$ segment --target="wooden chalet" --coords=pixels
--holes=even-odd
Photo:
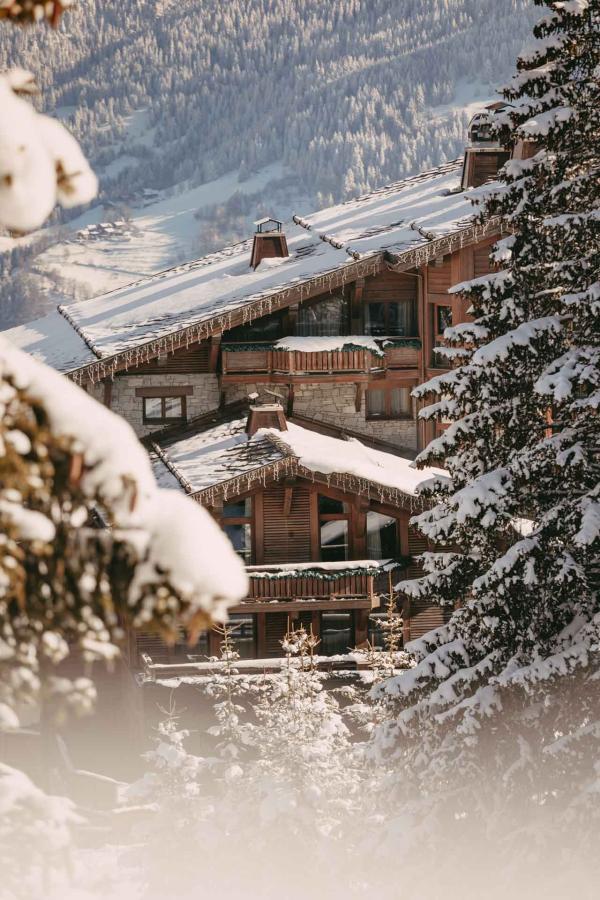
[[[312,625],[328,641],[323,617],[339,607],[349,623],[342,644],[360,643],[367,635],[369,613],[379,592],[380,562],[387,557],[403,564],[423,546],[407,522],[417,500],[412,492],[352,473],[352,437],[363,442],[362,450],[402,466],[444,426],[420,421],[411,390],[449,366],[443,351],[445,327],[467,320],[467,303],[451,287],[490,270],[489,251],[500,234],[499,220],[477,221],[471,200],[476,187],[489,180],[510,155],[530,156],[534,147],[502,148],[490,139],[489,123],[498,110],[497,103],[474,118],[465,157],[361,197],[285,224],[272,218],[256,222],[256,234],[249,240],[88,301],[62,306],[45,318],[5,332],[6,337],[64,373],[124,417],[151,446],[160,481],[187,492],[212,510],[251,567],[251,593],[240,609],[254,654],[273,654],[289,613]],[[289,446],[305,440],[307,456],[330,440],[337,445],[337,468],[319,471]],[[258,437],[239,410],[249,397],[261,398],[255,415],[269,418],[266,436]],[[390,519],[383,556],[369,552],[369,522]],[[429,612],[405,609],[407,638],[438,622]],[[338,546],[323,544],[323,529],[337,535]],[[274,395],[282,410],[268,412],[264,402]],[[329,565],[353,562],[344,570]],[[313,567],[302,575],[299,564]]]

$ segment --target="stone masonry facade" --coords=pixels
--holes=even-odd
[[[143,402],[141,397],[136,396],[136,388],[169,387],[192,387],[192,394],[187,396],[187,420],[192,419],[219,407],[219,389],[217,376],[213,374],[151,374],[137,375],[116,375],[112,387],[111,409],[122,416],[131,424],[138,436],[142,436],[158,429],[158,425],[144,425],[143,420]],[[103,389],[101,385],[100,396],[94,394],[100,401]]]
[[[413,418],[384,421],[366,420],[366,404],[364,396],[359,413],[355,407],[356,389],[354,384],[337,383],[333,384],[298,384],[294,386],[294,413],[376,438],[412,451],[417,449],[416,408],[413,400]],[[258,393],[261,400],[275,399],[267,390],[278,393],[285,408],[288,393],[286,385],[255,384],[233,385],[226,387],[225,398],[227,403],[245,399],[252,393]]]
[[[339,384],[319,384],[299,385],[295,386],[294,411],[299,415],[303,415],[349,429],[358,433],[365,434],[398,446],[413,450],[417,448],[416,414],[413,400],[413,417],[409,419],[379,421],[366,419],[366,405],[364,396],[361,405],[361,410],[357,413],[355,405],[356,389],[354,384],[337,383]]]

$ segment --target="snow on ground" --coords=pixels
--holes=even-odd
[[[36,259],[37,268],[71,280],[90,296],[104,293],[171,266],[199,255],[195,247],[201,234],[202,224],[195,216],[198,211],[225,202],[238,192],[247,195],[262,194],[269,197],[269,184],[285,176],[283,166],[277,162],[238,182],[238,173],[233,171],[215,180],[187,190],[163,192],[150,192],[131,203],[107,208],[99,203],[68,224],[69,238],[62,239]],[[75,239],[78,232],[89,226],[121,218],[128,217],[127,228],[116,229],[114,234],[88,241]],[[277,201],[277,213],[290,215],[301,194],[289,199],[289,209],[281,210],[281,200]],[[112,166],[118,165],[123,159],[119,158]]]

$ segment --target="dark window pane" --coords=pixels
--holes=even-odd
[[[366,518],[367,536],[367,558],[377,560],[395,558],[397,554],[397,527],[395,518],[383,515],[374,511],[369,511]]]
[[[390,414],[394,417],[402,417],[409,416],[412,411],[410,388],[392,388],[390,395]]]
[[[341,501],[323,495],[319,495],[319,514],[337,514],[348,513],[349,509],[349,505]]]
[[[353,616],[351,612],[323,612],[321,619],[321,643],[319,647],[319,653],[325,655],[333,655],[346,652],[354,647],[354,637]]]
[[[341,296],[335,296],[310,305],[305,304],[299,306],[296,330],[297,336],[333,336],[346,334],[349,329],[349,309],[347,299]]]
[[[366,401],[367,414],[372,417],[385,415],[385,391],[380,389],[368,390],[366,394],[367,402]]]
[[[233,641],[236,649],[239,654],[241,659],[249,659],[256,658],[256,616],[248,614],[231,614],[229,617],[229,624],[234,628],[233,635]]]
[[[243,560],[247,563],[251,563],[251,526],[248,524],[243,524],[239,525],[225,525],[224,530],[232,544],[234,549]]]
[[[344,519],[322,522],[320,531],[321,537],[321,559],[324,561],[340,561],[348,559],[348,522]]]
[[[387,304],[380,302],[375,302],[367,304],[365,330],[368,335],[388,335],[386,317],[386,308]]]
[[[249,496],[248,498],[242,499],[225,504],[223,508],[223,517],[227,518],[250,517],[251,515],[251,499]]]
[[[436,306],[437,314],[437,318],[436,322],[437,326],[437,334],[443,334],[444,330],[452,325],[452,308],[449,306]]]
[[[369,619],[368,632],[368,638],[372,646],[379,648],[384,648],[384,632],[380,624],[386,620],[386,613],[376,611],[372,613]]]

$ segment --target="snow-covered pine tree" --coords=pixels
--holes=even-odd
[[[600,388],[600,7],[598,0],[535,0],[548,11],[535,28],[536,47],[517,61],[518,72],[504,93],[511,105],[498,126],[503,140],[535,142],[535,156],[511,160],[483,201],[482,216],[499,215],[510,236],[498,242],[492,258],[503,269],[455,288],[469,297],[474,322],[447,331],[460,365],[417,390],[418,397],[437,396],[423,416],[450,419],[451,425],[419,455],[419,465],[444,464],[450,476],[431,485],[432,508],[417,518],[421,532],[446,550],[425,555],[425,577],[402,586],[410,595],[460,605],[449,623],[413,644],[418,666],[379,688],[399,698],[401,710],[379,733],[380,746],[403,755],[414,777],[404,782],[447,790],[449,821],[489,802],[499,829],[504,808],[506,835],[527,804],[532,817],[542,813],[561,849],[596,839],[597,829],[573,827],[586,819],[578,805],[597,816],[598,771],[594,767],[600,733],[598,693],[600,620],[598,551],[600,525],[598,431]]]

